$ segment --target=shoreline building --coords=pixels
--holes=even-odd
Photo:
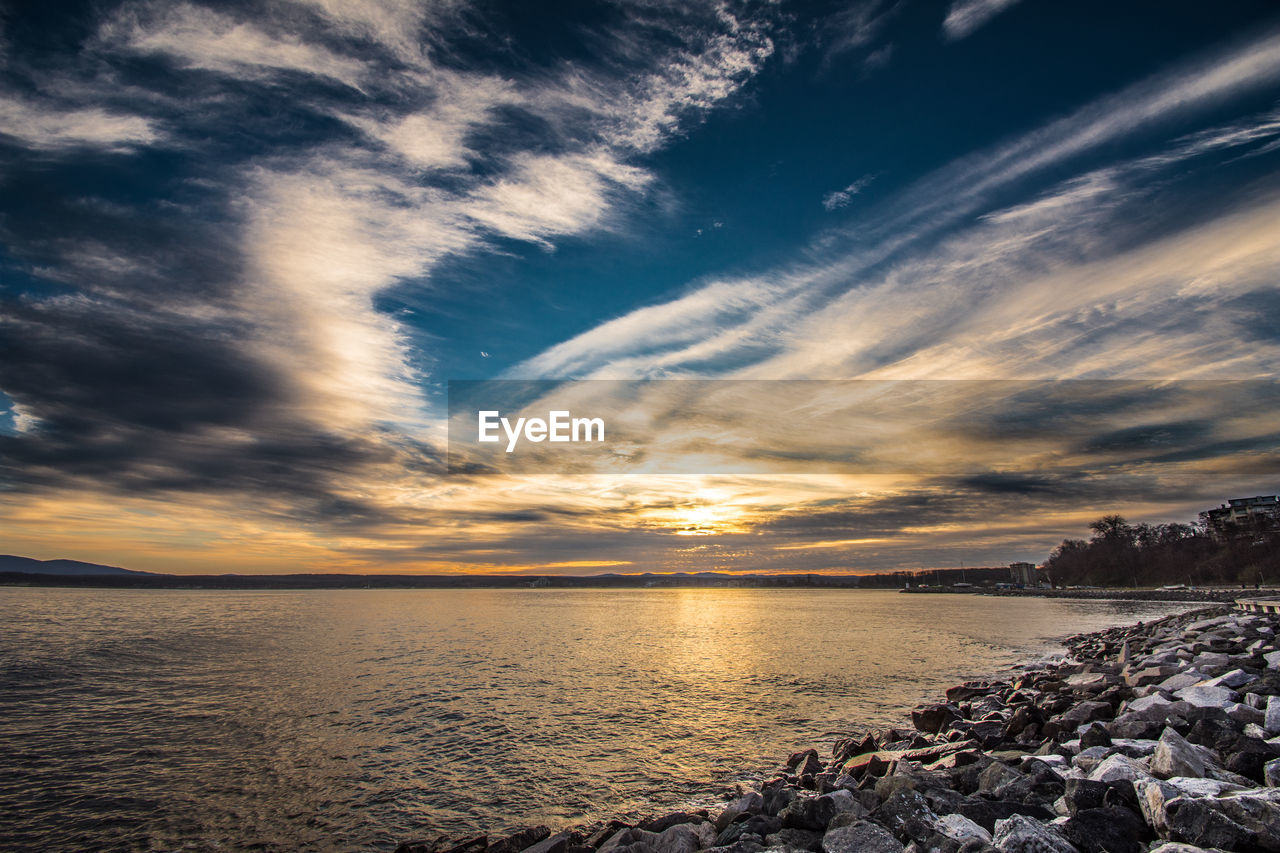
[[[1219,533],[1226,532],[1228,528],[1241,526],[1256,522],[1280,523],[1280,497],[1273,495],[1231,499],[1225,504],[1201,514],[1209,530]]]
[[[1034,587],[1038,585],[1039,580],[1037,576],[1035,564],[1027,562],[1016,562],[1009,564],[1010,581],[1016,585],[1020,585],[1026,587]]]

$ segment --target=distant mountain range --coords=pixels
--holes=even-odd
[[[44,561],[26,557],[7,555],[0,555],[0,572],[17,572],[31,574],[66,576],[154,576],[154,573],[65,559],[57,559]]]

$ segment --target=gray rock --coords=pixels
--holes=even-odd
[[[890,797],[871,813],[871,818],[886,828],[901,841],[915,840],[922,841],[928,838],[936,831],[938,817],[921,794],[913,790],[900,790]]]
[[[1280,787],[1280,758],[1276,758],[1264,764],[1264,779],[1267,786],[1274,787]]]
[[[1197,777],[1205,775],[1206,761],[1201,748],[1188,742],[1172,728],[1166,728],[1162,734],[1150,762],[1150,772],[1157,777],[1165,779],[1176,776],[1189,776]]]
[[[1062,826],[1067,838],[1086,853],[1142,853],[1144,846],[1140,841],[1144,828],[1141,820],[1126,808],[1112,808],[1085,809],[1072,816]]]
[[[1108,784],[1081,778],[1071,778],[1066,780],[1063,802],[1064,814],[1073,815],[1083,810],[1100,808],[1103,804],[1104,798],[1109,788]]]
[[[1262,725],[1265,721],[1265,712],[1247,704],[1237,703],[1227,708],[1226,713],[1229,719],[1242,725],[1251,724]]]
[[[1187,703],[1177,700],[1170,699],[1160,694],[1155,694],[1135,699],[1128,703],[1126,707],[1126,717],[1159,721],[1163,721],[1172,715],[1185,713],[1190,707]]]
[[[664,815],[658,818],[639,824],[640,828],[651,832],[660,833],[675,825],[700,822],[706,819],[702,813],[679,811]]]
[[[1110,703],[1101,701],[1083,701],[1077,703],[1067,711],[1055,718],[1064,729],[1071,730],[1082,724],[1101,719],[1111,719],[1114,715],[1113,709]]]
[[[993,799],[1021,799],[1029,793],[1034,783],[1030,777],[998,761],[992,764],[978,775],[978,793]]]
[[[1099,746],[1110,746],[1112,743],[1112,739],[1106,727],[1098,723],[1094,723],[1087,726],[1082,733],[1080,738],[1081,746],[1085,748]]]
[[[715,821],[717,832],[722,831],[741,814],[747,813],[756,814],[763,810],[764,802],[763,797],[755,791],[751,791],[732,801],[720,812]]]
[[[1203,846],[1228,849],[1251,848],[1255,842],[1255,834],[1216,808],[1210,798],[1176,797],[1164,803],[1164,821],[1169,838]]]
[[[748,817],[732,823],[719,833],[714,842],[718,846],[731,845],[745,835],[756,835],[762,838],[777,832],[783,828],[782,818],[761,814]]]
[[[484,853],[517,853],[551,836],[551,830],[545,826],[534,826],[522,829],[512,834],[487,845]]]
[[[1157,685],[1161,689],[1172,692],[1201,683],[1207,679],[1204,675],[1194,670],[1184,670],[1168,677]]]
[[[968,818],[960,814],[949,814],[939,818],[937,824],[937,832],[949,838],[962,842],[976,839],[986,844],[991,844],[993,835],[984,828]]]
[[[1175,697],[1194,707],[1201,708],[1227,708],[1237,701],[1237,692],[1225,687],[1209,686],[1205,684],[1200,684],[1175,691]]]
[[[1088,778],[1093,781],[1108,782],[1123,780],[1133,782],[1150,776],[1148,769],[1137,761],[1122,754],[1117,753],[1110,756],[1089,773]]]
[[[914,727],[921,732],[936,733],[942,730],[948,723],[961,717],[959,710],[955,705],[949,703],[929,705],[913,710],[911,714]]]
[[[1254,680],[1254,676],[1238,668],[1213,678],[1203,683],[1208,686],[1219,686],[1234,690]]]
[[[805,830],[824,830],[832,818],[839,812],[852,808],[856,801],[854,795],[845,789],[820,796],[805,796],[799,797],[786,806],[778,815],[786,827]]]
[[[551,836],[531,846],[524,848],[524,853],[564,853],[568,848],[571,838],[570,833],[563,832],[558,834]]]
[[[829,830],[822,839],[822,853],[902,853],[904,846],[885,829],[877,824],[869,821],[860,821],[853,824]]]
[[[1280,696],[1273,696],[1268,697],[1268,701],[1263,726],[1264,730],[1270,735],[1280,735]]]
[[[997,821],[993,838],[993,845],[1004,853],[1079,853],[1078,849],[1066,839],[1039,821],[1022,815],[1015,815],[1009,818]]]
[[[1268,668],[1280,670],[1280,651],[1275,651],[1262,655]]]
[[[669,828],[658,834],[637,828],[622,829],[600,847],[598,853],[690,853],[714,845],[716,838],[712,824],[705,822],[697,824],[680,824]]]
[[[1211,850],[1194,845],[1177,842],[1167,842],[1151,849],[1148,853],[1214,853]]]
[[[701,853],[757,853],[765,849],[764,844],[752,837],[747,839],[742,839],[731,845],[713,847],[704,849]]]
[[[794,851],[811,851],[811,853],[817,853],[822,850],[823,833],[814,831],[791,828],[784,828],[778,832],[766,837],[765,842],[770,848],[782,848]]]

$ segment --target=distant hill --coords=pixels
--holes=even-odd
[[[68,576],[154,576],[154,573],[65,559],[42,561],[31,558],[9,555],[0,555],[0,572],[18,572],[32,574]]]

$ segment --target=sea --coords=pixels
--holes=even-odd
[[[1063,636],[1159,617],[1191,605],[820,589],[512,589],[259,591],[8,588],[0,596],[0,850],[85,851],[388,851],[404,840],[503,831],[539,823],[555,828],[715,804],[734,784],[767,777],[789,753],[813,746],[826,753],[839,734],[905,722],[913,704],[936,698],[950,685],[1063,654]]]

